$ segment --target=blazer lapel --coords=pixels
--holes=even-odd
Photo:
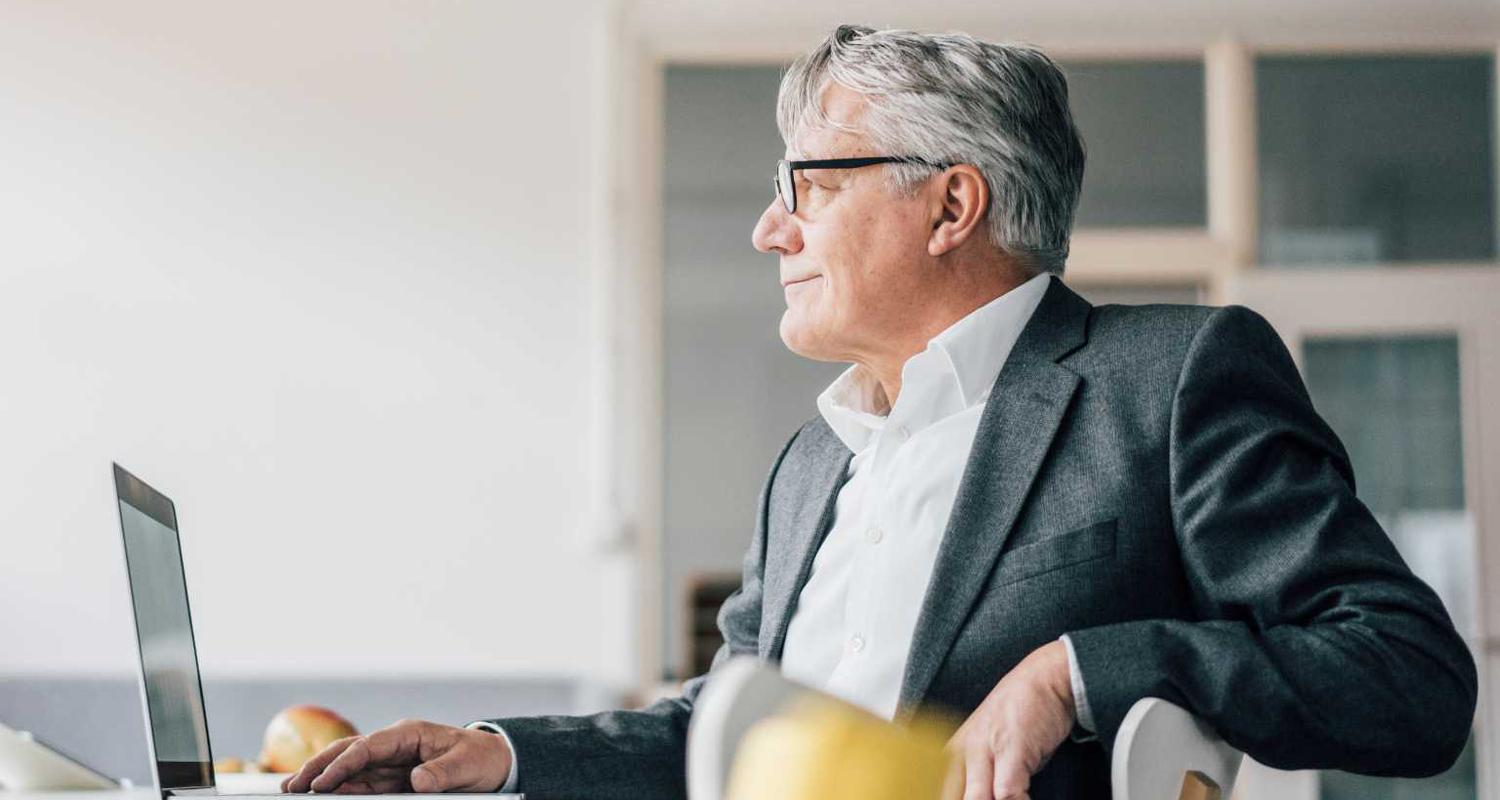
[[[775,530],[786,531],[790,541],[777,569],[767,570],[763,592],[764,608],[776,622],[770,636],[759,636],[759,656],[764,659],[779,659],[798,595],[808,579],[816,553],[832,525],[838,492],[845,481],[852,454],[821,419],[805,429],[804,435],[812,436],[806,457],[784,461],[777,482],[793,489],[797,494],[784,502],[778,502],[775,507],[790,509],[784,516],[778,516],[770,521]],[[773,553],[768,542],[768,558]]]
[[[982,415],[937,558],[915,630],[898,703],[897,718],[907,718],[926,694],[1008,539],[1019,512],[1079,382],[1078,376],[1055,362],[1084,343],[1089,304],[1054,278],[999,374]]]

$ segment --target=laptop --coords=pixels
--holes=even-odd
[[[155,788],[161,797],[218,795],[215,778],[174,505],[172,501],[116,464],[114,476],[139,657],[139,682]],[[450,793],[425,797],[460,798],[524,798],[523,794],[468,794]],[[272,797],[287,798],[285,794],[256,795],[236,793],[235,798]],[[424,797],[407,793],[385,797]]]

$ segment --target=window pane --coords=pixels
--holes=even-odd
[[[1070,105],[1088,150],[1084,186],[1075,224],[1079,226],[1206,226],[1206,187],[1203,66],[1201,62],[1121,63],[1115,62],[1063,63],[1069,84]]]
[[[1493,58],[1488,56],[1268,57],[1256,61],[1260,188],[1261,262],[1272,265],[1488,260],[1495,256],[1493,120]]]
[[[1308,387],[1317,408],[1344,443],[1353,465],[1358,496],[1372,509],[1411,568],[1439,594],[1461,634],[1474,635],[1474,591],[1470,569],[1473,558],[1473,521],[1466,509],[1463,489],[1458,344],[1453,336],[1414,336],[1387,338],[1310,338],[1304,345],[1304,365]],[[1451,770],[1429,779],[1383,779],[1330,771],[1320,774],[1321,800],[1352,798],[1475,798],[1475,769],[1472,742]]]

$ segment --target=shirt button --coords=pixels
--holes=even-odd
[[[896,432],[899,438],[903,440],[910,438],[910,433],[908,428],[904,425],[897,425]]]
[[[882,529],[876,527],[874,528],[870,528],[867,532],[867,540],[872,544],[879,544],[883,539],[884,535]]]
[[[853,653],[858,654],[864,649],[865,641],[862,636],[856,635],[849,640],[849,650]]]

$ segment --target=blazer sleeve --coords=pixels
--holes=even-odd
[[[1173,400],[1169,462],[1174,532],[1197,619],[1143,619],[1069,632],[1100,737],[1109,747],[1131,704],[1144,697],[1161,697],[1195,712],[1231,744],[1267,766],[1283,769],[1329,768],[1382,776],[1428,776],[1450,767],[1464,746],[1474,717],[1478,681],[1473,657],[1434,592],[1411,572],[1366,506],[1356,498],[1352,470],[1342,444],[1316,412],[1285,345],[1264,319],[1243,307],[1226,307],[1206,318],[1188,348]]]
[[[753,539],[743,559],[741,587],[723,603],[717,619],[725,643],[716,653],[709,673],[686,682],[682,696],[664,699],[642,710],[604,712],[588,716],[550,716],[486,720],[508,734],[514,750],[519,779],[514,790],[539,798],[669,798],[686,796],[686,733],[693,705],[706,680],[732,655],[757,655],[758,647],[770,491],[783,460],[797,437],[793,436],[778,454],[760,496]]]

